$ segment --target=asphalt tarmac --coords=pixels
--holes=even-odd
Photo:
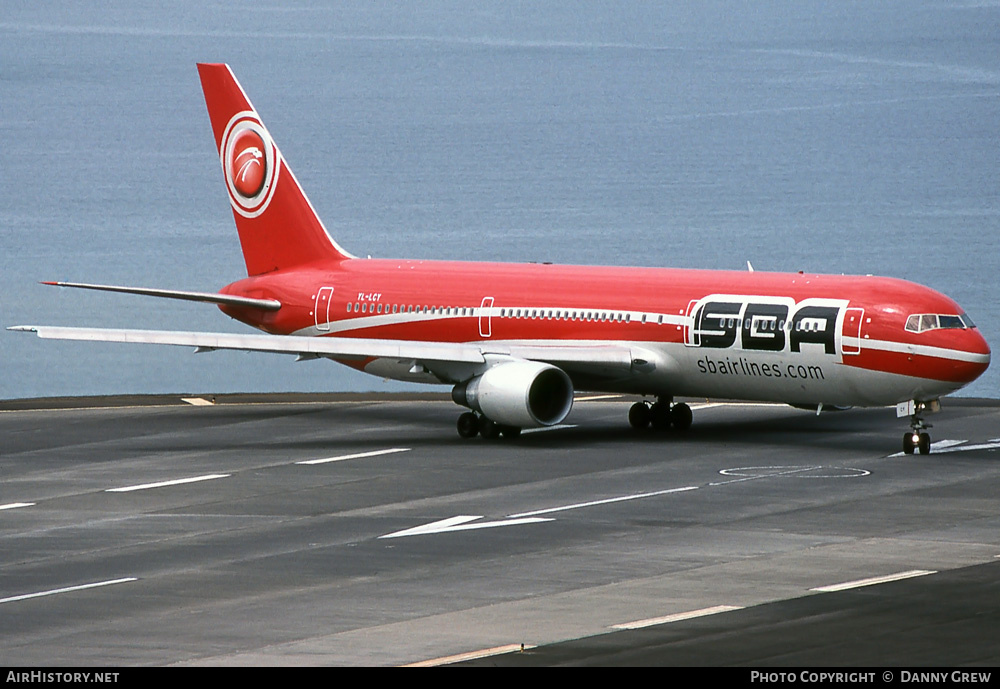
[[[696,665],[757,667],[989,665],[1000,661],[1000,401],[945,399],[943,412],[930,417],[934,446],[931,455],[899,455],[905,422],[891,408],[816,414],[781,406],[694,402],[694,426],[686,433],[638,433],[627,427],[628,397],[580,396],[564,426],[497,441],[459,439],[454,426],[460,409],[442,396],[209,396],[0,402],[0,664],[11,666],[478,665]]]

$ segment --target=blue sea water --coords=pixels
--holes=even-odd
[[[631,3],[581,2],[208,2],[0,3],[0,325],[31,323],[247,332],[210,306],[49,288],[36,283],[47,278],[211,291],[245,275],[195,67],[197,61],[230,62],[335,239],[357,255],[743,269],[749,259],[757,269],[892,275],[920,282],[949,294],[965,307],[994,348],[1000,347],[1000,30],[998,2],[794,2]],[[186,349],[46,341],[0,330],[0,398],[118,393],[409,389],[321,361],[295,363],[289,356],[221,352],[194,356]],[[962,394],[1000,398],[1000,366],[995,366]]]

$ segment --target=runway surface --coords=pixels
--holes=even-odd
[[[928,456],[897,455],[906,423],[891,409],[816,414],[780,406],[694,402],[694,427],[686,434],[635,433],[625,420],[630,399],[582,396],[564,426],[500,441],[459,440],[453,425],[460,409],[439,396],[352,396],[178,398],[23,401],[0,404],[0,663],[7,665],[142,665],[671,664],[720,666],[995,664],[1000,662],[1000,509],[1000,401],[949,399],[931,420],[934,451]]]

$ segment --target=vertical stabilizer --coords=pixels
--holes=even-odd
[[[199,64],[198,69],[247,268],[248,275],[253,276],[320,260],[338,260],[352,257],[331,239],[261,120],[227,64]]]

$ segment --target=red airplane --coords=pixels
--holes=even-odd
[[[470,410],[458,416],[458,433],[463,437],[516,436],[522,428],[557,425],[570,413],[575,390],[638,394],[656,399],[633,404],[627,416],[632,427],[686,430],[692,423],[692,408],[673,397],[706,397],[777,402],[813,409],[897,405],[897,414],[910,417],[910,430],[902,439],[905,453],[931,451],[922,412],[937,410],[941,398],[975,380],[989,367],[990,349],[973,322],[953,300],[927,287],[892,278],[789,273],[739,272],[620,267],[601,267],[356,258],[330,238],[266,128],[227,64],[199,64],[199,73],[249,276],[212,293],[58,282],[53,284],[214,303],[228,315],[269,334],[264,335],[28,326],[14,326],[46,338],[195,346],[198,350],[233,349],[297,354],[302,359],[327,358],[383,378],[452,385],[454,401]]]

